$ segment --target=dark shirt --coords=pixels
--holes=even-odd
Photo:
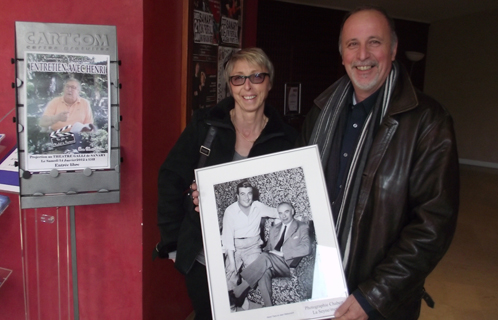
[[[354,152],[358,142],[366,120],[371,112],[379,94],[379,90],[363,101],[353,105],[353,99],[351,98],[346,114],[346,120],[344,126],[339,154],[330,156],[328,161],[339,161],[339,166],[329,165],[328,168],[337,168],[337,175],[329,175],[329,177],[335,177],[335,181],[330,181],[330,178],[328,179],[327,184],[329,186],[330,198],[333,202],[332,206],[335,207],[334,202],[338,204],[342,195],[342,190],[345,183]],[[339,210],[333,210],[335,221],[337,218],[336,214]]]
[[[378,91],[363,101],[353,105],[352,101],[348,110],[346,126],[344,131],[340,156],[340,163],[338,179],[336,184],[336,188],[341,189],[344,183],[345,176],[349,169],[354,152],[363,128],[364,124],[374,105],[378,95]]]
[[[352,98],[346,114],[346,120],[341,143],[340,153],[338,157],[330,157],[339,161],[339,165],[336,182],[327,181],[329,186],[334,186],[331,199],[335,199],[332,204],[334,221],[337,221],[338,205],[341,201],[343,187],[346,181],[347,175],[357,145],[366,120],[371,112],[377,100],[380,90],[379,90],[366,99],[354,105]],[[361,306],[368,315],[370,319],[376,319],[379,315],[377,311],[370,305],[359,289],[355,289],[353,294]]]

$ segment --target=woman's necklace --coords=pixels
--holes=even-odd
[[[244,140],[248,141],[247,142],[253,143],[258,139],[252,140],[248,139],[237,127],[234,120],[235,119],[234,110],[233,108],[230,112],[231,117],[232,119],[232,123],[234,123],[234,126],[236,130]],[[268,121],[268,119],[267,117],[263,115],[262,125],[261,126],[261,130],[258,135],[259,138],[259,136],[266,125]]]

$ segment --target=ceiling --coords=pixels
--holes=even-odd
[[[414,21],[430,23],[437,21],[489,10],[498,10],[498,0],[402,0],[278,0],[281,1],[344,10],[348,11],[359,5],[368,4],[378,5],[386,9],[391,16],[395,18]]]

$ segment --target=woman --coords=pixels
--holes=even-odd
[[[187,289],[196,313],[196,319],[211,319],[211,311],[202,243],[201,227],[199,215],[194,209],[185,211],[183,207],[184,193],[192,182],[199,157],[199,150],[204,141],[210,126],[214,126],[218,129],[205,165],[209,166],[290,149],[294,147],[297,132],[283,121],[276,110],[266,104],[266,99],[273,83],[274,71],[272,63],[260,48],[250,48],[238,51],[230,58],[225,69],[225,78],[229,86],[232,97],[228,97],[212,108],[200,109],[194,113],[191,123],[187,126],[160,169],[158,181],[159,194],[158,209],[158,223],[161,233],[161,241],[156,248],[160,256],[174,258],[172,254],[176,249],[175,267],[185,275]]]

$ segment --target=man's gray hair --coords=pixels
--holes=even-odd
[[[78,90],[81,91],[81,82],[75,78],[71,77],[69,78],[68,78],[64,81],[63,85],[66,86],[67,83],[70,82],[76,82],[78,85]]]

